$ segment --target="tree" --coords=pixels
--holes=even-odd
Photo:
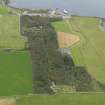
[[[61,56],[57,50],[58,49],[57,36],[56,32],[50,21],[50,19],[46,17],[33,16],[33,17],[23,15],[20,19],[21,22],[22,34],[23,35],[28,37],[29,50],[31,54],[32,58],[33,70],[32,69],[33,75],[33,92],[36,93],[48,93],[52,94],[53,90],[49,87],[52,85],[52,81],[53,81],[60,84],[65,79],[64,74],[65,71],[64,62]]]
[[[0,5],[5,6],[7,6],[10,2],[10,0],[0,0]]]

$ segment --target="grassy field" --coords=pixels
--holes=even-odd
[[[24,38],[24,37],[20,35],[19,30],[19,17],[14,15],[1,15],[0,18],[0,48],[6,48],[19,49],[23,49],[25,46],[26,38]]]
[[[104,77],[105,71],[105,32],[102,32],[99,28],[100,20],[98,18],[82,17],[77,16],[73,16],[72,19],[71,18],[69,22],[61,21],[63,22],[58,22],[54,23],[54,27],[55,26],[57,30],[67,32],[69,32],[79,36],[81,40],[78,44],[77,46],[73,46],[72,49],[73,58],[76,65],[81,65],[85,66],[88,71],[92,76],[94,78],[104,84],[105,84],[105,75]],[[67,27],[68,25],[69,29]],[[61,26],[62,24],[62,28]],[[63,25],[64,24],[66,25]]]
[[[100,82],[104,84],[105,84],[105,75],[104,77],[105,69],[105,44],[104,46],[105,38],[105,32],[102,32],[99,28],[99,19],[97,18],[81,17],[77,16],[73,16],[69,21],[62,21],[53,23],[53,24],[58,32],[59,31],[70,33],[74,35],[78,35],[80,38],[81,39],[79,43],[74,46],[71,47],[72,51],[73,58],[76,65],[80,65],[85,66],[88,71],[92,76],[94,78]],[[32,90],[32,82],[31,77],[32,79],[31,70],[32,70],[30,62],[29,54],[26,52],[20,52],[16,53],[12,52],[11,53],[0,51],[0,65],[3,65],[1,66],[0,67],[0,82],[2,83],[0,87],[0,95],[6,95],[21,94],[30,93]],[[0,48],[4,48],[23,49],[25,46],[25,42],[28,40],[19,34],[19,17],[14,15],[0,15]]]
[[[30,56],[28,52],[9,52],[11,53],[0,51],[0,96],[16,95],[21,94],[27,94],[32,92],[32,69],[31,60]]]
[[[8,9],[3,7],[0,7],[0,15],[3,15],[8,13]]]
[[[47,95],[41,95],[27,96],[20,99],[17,105],[105,105],[105,94],[82,94],[76,93],[72,93],[70,94],[65,94],[51,95],[53,96]]]

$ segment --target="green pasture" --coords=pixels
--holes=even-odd
[[[32,69],[31,58],[29,52],[22,51],[20,52],[8,52],[0,51],[0,96],[4,96],[25,94],[32,93]]]
[[[20,98],[20,99],[17,103],[17,105],[105,105],[105,95],[104,93],[100,94],[99,92],[99,94],[95,93],[89,93],[91,94],[87,93],[88,94],[84,93],[81,94],[77,93],[72,93],[70,94],[65,94],[49,95],[41,95],[27,96]]]
[[[73,16],[67,23],[66,21],[58,22],[54,23],[56,30],[60,31],[69,32],[79,36],[80,38],[80,42],[77,44],[71,47],[72,51],[73,58],[76,65],[80,65],[85,66],[85,67],[92,76],[94,78],[98,81],[104,84],[105,84],[105,53],[105,32],[101,31],[101,29],[99,27],[100,23],[100,19],[99,18],[85,17]]]
[[[8,13],[8,9],[0,6],[0,15],[4,15]]]
[[[28,40],[26,38],[20,35],[20,33],[19,29],[20,31],[19,26],[20,28],[19,23],[19,16],[11,15],[1,15],[0,18],[0,48],[4,48],[19,49],[24,49],[25,45],[25,42]]]

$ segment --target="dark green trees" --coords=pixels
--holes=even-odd
[[[103,90],[105,89],[105,85],[101,84],[92,78],[90,74],[87,71],[85,67],[75,65],[69,51],[69,49],[59,49],[57,41],[57,37],[55,29],[52,27],[51,22],[52,21],[54,21],[54,19],[51,19],[47,17],[33,16],[22,16],[20,17],[21,29],[21,34],[28,37],[28,48],[31,54],[32,58],[33,70],[32,69],[33,77],[33,92],[36,93],[52,93],[52,89],[50,88],[53,82],[54,83],[58,85],[66,85],[71,86],[77,91],[96,91],[96,86],[97,84],[98,88]]]
[[[51,25],[50,20],[47,18],[36,16],[35,17],[23,16],[21,19],[22,27],[24,27],[21,32],[22,34],[27,36],[28,38],[29,49],[31,53],[33,66],[33,87],[34,93],[50,93],[52,90],[51,91],[50,87],[53,80],[56,84],[59,80],[59,83],[63,81],[64,81],[64,70],[65,72],[64,62],[59,52],[58,51],[58,47],[56,31],[54,29]]]

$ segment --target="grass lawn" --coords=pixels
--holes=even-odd
[[[1,15],[0,18],[0,48],[6,48],[19,49],[23,49],[25,46],[25,42],[27,41],[25,37],[24,39],[24,37],[20,35],[19,30],[19,17],[14,15]]]
[[[8,13],[8,9],[3,7],[0,7],[0,15],[3,15]]]
[[[32,70],[31,59],[29,53],[24,51],[22,52],[6,52],[0,51],[0,96],[16,95],[21,94],[25,94],[32,93]]]
[[[67,32],[71,32],[72,31],[71,27],[72,26],[67,23],[69,22],[63,21],[60,21],[56,22],[52,23],[52,24],[55,28],[57,31]]]
[[[99,24],[100,20],[98,18],[82,17],[77,16],[73,16],[71,20],[68,23],[63,21],[62,22],[58,22],[54,23],[54,25],[58,31],[60,31],[69,32],[79,36],[81,40],[78,44],[77,46],[73,46],[72,49],[73,58],[76,65],[81,65],[85,66],[88,71],[92,76],[94,78],[104,84],[105,84],[105,32],[102,32],[99,28]],[[69,28],[68,30],[67,26],[68,24]],[[67,25],[62,25],[65,24]]]
[[[85,94],[81,93],[83,94],[76,93],[72,93],[70,94],[65,94],[51,95],[52,96],[48,95],[41,95],[27,96],[20,99],[17,105],[105,105],[105,96],[104,92],[103,94]]]

